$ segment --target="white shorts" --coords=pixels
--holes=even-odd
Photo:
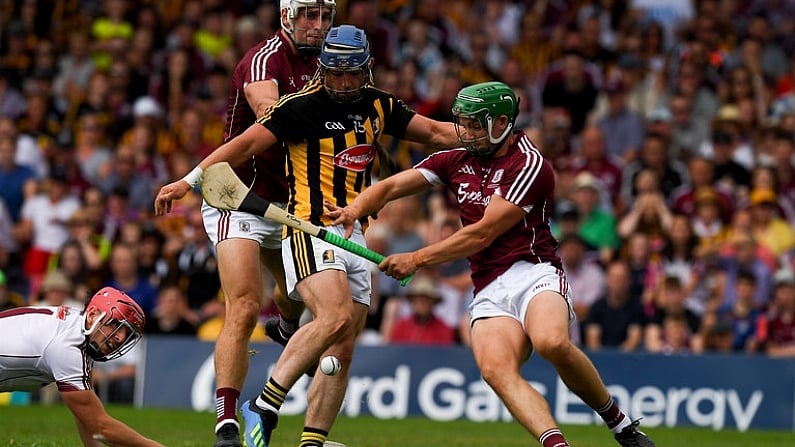
[[[478,319],[490,317],[505,316],[518,320],[526,332],[524,321],[528,305],[535,295],[543,291],[553,291],[565,297],[569,310],[569,320],[570,324],[574,321],[575,315],[573,311],[569,284],[565,277],[564,272],[548,263],[534,264],[524,261],[519,261],[496,279],[481,290],[474,298],[470,305],[471,323]]]
[[[215,244],[230,238],[240,238],[254,240],[262,247],[268,249],[281,249],[282,229],[284,225],[266,218],[245,212],[222,210],[209,206],[206,202],[202,202],[202,209],[203,223],[209,239]],[[280,207],[284,204],[274,204]]]
[[[349,286],[353,300],[369,306],[371,298],[371,264],[368,260],[322,240],[299,231],[295,231],[292,236],[282,240],[282,255],[285,271],[288,294],[291,299],[301,300],[300,296],[295,289],[296,284],[302,279],[321,271],[330,269],[339,270],[346,272]],[[357,222],[350,241],[366,247],[366,244],[360,224]],[[344,230],[342,226],[331,226],[324,229],[344,237]]]

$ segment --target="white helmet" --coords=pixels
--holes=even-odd
[[[301,53],[315,55],[319,53],[327,32],[333,23],[336,12],[336,0],[280,0],[280,18],[281,16],[281,11],[287,10],[287,24],[280,19],[282,29],[286,32]],[[318,16],[322,16],[322,9],[327,7],[331,12],[331,16],[328,24],[325,28],[320,30],[320,35],[315,39],[315,43],[311,44],[307,41],[306,33],[303,33],[303,42],[296,41],[296,31],[301,30],[295,26],[295,19],[298,18],[301,9],[307,10],[307,8],[318,8],[319,12]],[[302,30],[306,32],[310,30]]]

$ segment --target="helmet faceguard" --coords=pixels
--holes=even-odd
[[[86,337],[86,353],[96,361],[102,362],[118,358],[131,350],[142,337],[145,320],[144,313],[135,301],[123,292],[111,287],[105,287],[97,292],[89,301],[83,313],[84,322],[83,333]],[[91,323],[90,327],[87,327],[89,314],[97,315]],[[107,352],[102,351],[107,345]],[[95,336],[96,332],[102,336]]]
[[[486,82],[469,86],[462,89],[457,94],[452,108],[459,140],[470,153],[480,156],[490,155],[499,150],[512,131],[518,112],[518,100],[512,89],[504,83],[498,82]],[[484,137],[465,139],[461,132],[460,118],[476,119],[482,129],[486,129],[487,133]],[[493,133],[493,127],[496,120],[504,115],[508,118],[508,124],[501,134],[495,137]],[[487,149],[477,148],[475,144],[486,139],[491,143]]]
[[[323,85],[333,100],[341,102],[352,102],[358,100],[361,96],[361,91],[365,86],[373,84],[372,69],[371,71],[372,61],[370,57],[369,46],[365,32],[361,29],[351,25],[344,25],[330,29],[324,42],[320,53],[319,66],[316,76],[323,80]],[[342,88],[333,85],[329,78],[348,74],[356,74],[361,78],[357,85],[353,85],[349,88]]]
[[[316,56],[320,51],[323,42],[336,14],[336,0],[280,0],[280,11],[286,11],[286,22],[280,18],[281,27],[285,31],[301,54],[308,56]],[[299,17],[304,17],[303,27],[296,22]],[[309,41],[310,36],[314,37],[314,42]]]

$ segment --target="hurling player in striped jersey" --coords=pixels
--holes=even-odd
[[[264,265],[278,284],[272,294],[280,311],[280,318],[266,321],[266,332],[270,338],[284,345],[297,328],[304,309],[303,302],[286,299],[284,272],[281,256],[282,226],[261,217],[235,211],[222,211],[203,203],[202,212],[205,228],[217,251],[221,284],[225,299],[226,317],[217,341],[214,356],[216,376],[216,447],[240,447],[239,424],[236,413],[240,394],[248,369],[248,341],[257,323],[261,306],[269,292],[265,290]],[[264,111],[281,97],[299,90],[312,78],[317,69],[320,47],[336,14],[336,0],[280,0],[281,29],[246,52],[234,70],[227,106],[227,120],[223,141],[229,141],[251,126]],[[275,204],[283,205],[287,200],[287,183],[284,170],[285,154],[282,149],[258,153],[236,168],[237,175],[259,195]]]
[[[421,268],[466,257],[469,261],[475,296],[469,307],[472,351],[484,379],[500,397],[515,419],[545,447],[569,447],[552,415],[547,402],[520,374],[520,368],[535,350],[555,367],[562,381],[589,406],[601,416],[619,444],[625,447],[655,447],[653,443],[618,406],[611,396],[591,361],[569,338],[569,326],[574,320],[569,286],[556,250],[558,244],[548,226],[554,203],[555,174],[551,165],[524,132],[513,129],[519,109],[517,97],[510,87],[500,82],[486,82],[465,87],[458,92],[452,108],[461,148],[433,153],[414,167],[382,181],[364,191],[344,208],[332,203],[326,205],[334,225],[344,225],[348,237],[358,220],[377,212],[389,201],[442,185],[456,196],[463,228],[447,238],[412,252],[389,255],[378,267],[388,275],[400,280]]]

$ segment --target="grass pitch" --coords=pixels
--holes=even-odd
[[[526,447],[534,444],[529,435],[516,423],[480,423],[465,421],[437,422],[426,419],[381,420],[363,417],[355,418],[340,417],[328,439],[344,443],[349,447],[480,447],[484,446],[507,447]],[[81,447],[71,413],[62,405],[46,406],[0,406],[0,447]],[[108,412],[145,435],[171,447],[204,447],[212,445],[215,416],[211,413],[185,410],[141,409],[119,406],[108,406]],[[720,431],[692,428],[643,428],[654,440],[658,447],[779,447],[795,445],[795,433],[779,431],[751,431],[743,433],[729,430]],[[574,447],[593,447],[618,446],[604,426],[562,426],[563,432]],[[299,416],[282,417],[269,447],[296,447],[304,419]]]

